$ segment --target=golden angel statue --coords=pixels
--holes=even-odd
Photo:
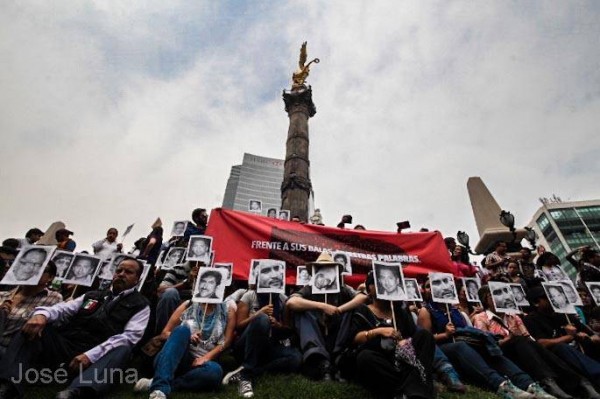
[[[292,90],[297,89],[304,87],[305,81],[309,74],[309,68],[312,63],[319,63],[320,61],[317,57],[305,65],[307,58],[307,52],[306,48],[307,46],[307,42],[304,42],[301,47],[300,51],[299,64],[299,69],[293,73],[292,79],[293,83],[292,86]]]

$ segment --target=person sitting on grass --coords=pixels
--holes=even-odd
[[[149,399],[166,399],[171,392],[180,390],[199,391],[210,391],[219,387],[223,376],[223,371],[217,360],[220,354],[231,345],[235,326],[235,310],[224,303],[212,304],[202,304],[186,301],[177,308],[169,320],[161,335],[162,339],[166,342],[154,361],[154,375],[153,379],[143,378],[139,379],[134,387],[134,391],[139,392],[150,391]]]
[[[352,317],[351,335],[353,336],[353,344],[356,348],[356,377],[359,382],[383,397],[391,397],[398,395],[408,398],[434,398],[432,372],[435,344],[431,333],[423,329],[417,330],[411,315],[400,306],[400,302],[383,301],[376,298],[375,284],[372,272],[369,272],[365,283],[368,294],[372,301],[369,305],[360,305],[355,311]],[[397,330],[392,320],[395,315]],[[390,305],[394,303],[394,313]]]
[[[497,313],[489,286],[483,286],[479,291],[479,297],[486,311],[473,316],[474,327],[492,334],[499,338],[499,345],[506,356],[513,361],[522,369],[539,381],[546,391],[559,399],[568,399],[573,397],[562,390],[575,391],[581,386],[591,387],[587,381],[560,358],[532,339],[527,329],[518,315]],[[592,390],[586,393],[588,398],[600,399],[599,395]]]
[[[539,385],[529,376],[503,355],[500,349],[496,346],[485,345],[485,349],[479,350],[463,341],[456,340],[457,329],[463,329],[468,326],[463,316],[456,308],[449,306],[450,314],[447,314],[445,305],[432,302],[430,281],[426,281],[423,287],[423,296],[427,304],[420,310],[418,318],[418,326],[432,332],[436,343],[462,375],[472,380],[489,387],[504,399],[554,398],[550,395],[547,395]]]
[[[290,339],[293,331],[286,323],[284,316],[286,296],[282,294],[257,293],[253,288],[245,292],[238,304],[237,314],[237,329],[239,336],[234,345],[234,353],[237,359],[242,361],[241,366],[226,375],[222,382],[225,386],[231,382],[238,382],[238,392],[241,397],[248,398],[253,396],[252,380],[264,372],[279,373],[293,373],[299,369],[302,361],[302,356],[297,348],[290,346]]]

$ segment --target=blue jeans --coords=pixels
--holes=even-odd
[[[235,346],[236,356],[243,358],[244,375],[246,375],[250,378],[266,372],[291,373],[297,371],[300,367],[302,360],[302,356],[299,350],[290,346],[284,346],[270,338],[271,330],[271,324],[269,318],[266,314],[262,313],[254,318],[247,326],[242,334],[236,342]]]
[[[173,330],[167,341],[155,360],[155,374],[150,389],[151,392],[157,390],[161,391],[167,395],[173,390],[190,390],[195,391],[216,389],[220,385],[223,375],[222,367],[214,361],[210,361],[198,367],[192,367],[193,357],[188,350],[189,346],[191,334],[190,330],[188,326],[179,326]]]
[[[530,384],[534,383],[530,376],[517,367],[512,361],[503,356],[483,356],[469,345],[463,342],[453,342],[438,345],[455,366],[456,366],[464,373],[466,377],[476,382],[481,381],[485,383],[495,391],[499,388],[500,384],[506,380],[506,376],[510,379],[512,383],[522,390],[526,390]]]

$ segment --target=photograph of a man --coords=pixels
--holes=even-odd
[[[148,275],[150,268],[151,265],[149,264],[145,261],[141,261],[141,262],[143,265],[143,271],[138,283],[136,287],[137,290],[140,291]]]
[[[183,220],[185,221],[175,221],[172,228],[171,235],[173,237],[178,237],[183,236],[187,227],[188,220]]]
[[[262,201],[258,200],[251,200],[250,199],[248,208],[250,212],[255,213],[259,213],[259,215],[262,211]]]
[[[224,278],[223,285],[227,286],[231,285],[232,281],[233,263],[214,263],[214,268],[223,270],[223,274]]]
[[[196,284],[193,295],[193,302],[206,303],[218,303],[222,302],[224,293],[223,276],[223,269],[218,269],[210,267],[200,267],[198,273]]]
[[[554,283],[543,282],[542,285],[545,291],[549,301],[553,309],[557,313],[576,314],[575,307],[569,303],[567,296],[562,285],[556,282]]]
[[[373,261],[373,266],[375,282],[376,294],[377,298],[383,300],[398,301],[405,300],[406,298],[402,271],[400,263],[395,263],[379,262]]]
[[[339,282],[340,272],[339,274],[340,266],[336,264],[328,265],[330,264],[324,265],[313,264],[312,267],[313,280],[312,285],[312,293],[315,294],[336,293],[340,292],[340,286]]]
[[[582,306],[584,305],[572,281],[570,280],[562,280],[557,283],[561,284],[566,295],[567,299],[571,305]]]
[[[102,259],[91,255],[81,254],[76,254],[68,271],[67,277],[62,281],[67,284],[74,284],[88,287],[92,285],[93,281]]]
[[[516,302],[517,306],[522,306],[527,307],[531,305],[527,299],[526,294],[522,285],[518,283],[511,283],[509,284]]]
[[[288,210],[280,210],[278,216],[278,217],[280,220],[284,220],[289,221],[290,219],[290,211]]]
[[[105,261],[101,263],[101,268],[98,274],[98,278],[105,280],[112,280],[115,272],[118,266],[123,260],[128,259],[134,259],[134,258],[125,254],[113,254],[113,256]]]
[[[182,247],[172,247],[168,251],[162,264],[161,269],[168,270],[172,269],[177,265],[184,263],[186,249]]]
[[[600,282],[585,282],[585,283],[596,306],[600,306]]]
[[[567,280],[568,278],[567,274],[564,271],[561,266],[555,265],[550,266],[545,266],[541,269],[543,274],[547,281],[551,282],[555,282],[561,280]]]
[[[278,209],[276,208],[268,208],[267,213],[267,217],[273,218],[277,218],[278,214]]]
[[[506,283],[502,282],[490,281],[489,284],[490,292],[497,312],[508,313],[512,314],[519,313],[519,309],[512,290],[510,285]]]
[[[205,266],[211,266],[211,255],[212,237],[200,235],[191,236],[188,244],[187,257],[187,261],[196,261],[203,262]]]
[[[285,262],[280,260],[265,259],[260,262],[257,268],[258,275],[257,276],[257,293],[278,293],[285,294]]]
[[[302,286],[310,285],[311,281],[311,275],[307,267],[303,265],[299,266],[297,266],[296,283],[297,286]]]
[[[46,265],[50,259],[55,246],[29,246],[22,249],[17,256],[2,280],[0,284],[13,285],[37,285],[44,271]]]
[[[406,300],[411,301],[423,301],[419,284],[417,279],[405,278],[404,282],[406,290]]]
[[[55,263],[57,268],[56,279],[62,280],[66,277],[66,273],[75,255],[71,252],[67,251],[56,250],[52,258],[53,262]]]
[[[352,270],[351,263],[349,255],[345,252],[337,251],[332,254],[333,258],[334,261],[342,266],[342,275],[352,275]]]
[[[479,279],[466,277],[463,280],[466,294],[468,302],[479,303],[480,301],[478,294],[479,289],[480,285]]]
[[[458,298],[453,275],[449,273],[434,272],[429,274],[432,299],[435,302],[439,303],[458,304]]]

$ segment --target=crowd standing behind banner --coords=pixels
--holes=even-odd
[[[92,374],[109,370],[134,370],[115,383],[133,384],[136,391],[149,392],[149,399],[161,399],[178,390],[203,391],[218,389],[221,384],[237,384],[239,397],[252,398],[257,377],[265,373],[301,373],[315,380],[357,382],[379,397],[434,398],[441,387],[460,394],[466,391],[463,380],[491,389],[503,398],[585,398],[600,399],[600,253],[589,247],[578,248],[566,256],[579,273],[575,282],[569,280],[557,257],[550,252],[523,248],[518,255],[507,253],[505,242],[498,242],[479,268],[470,262],[467,249],[433,232],[395,234],[365,230],[363,226],[345,230],[353,218],[345,214],[337,228],[302,224],[286,210],[268,209],[263,214],[261,201],[251,200],[248,212],[214,210],[209,228],[206,209],[194,209],[191,220],[176,220],[170,228],[171,237],[164,241],[162,220],[155,220],[147,237],[138,239],[130,253],[125,255],[116,228],[107,229],[106,238],[92,244],[94,255],[74,252],[73,232],[58,223],[52,233],[58,245],[35,245],[45,233],[34,227],[21,239],[6,239],[0,249],[0,362],[0,399],[23,397],[27,385],[18,373],[45,367],[69,369],[75,377],[67,389],[56,394],[59,399],[100,397],[116,382],[94,381]],[[142,369],[127,369],[132,353],[144,359]],[[222,360],[229,355],[236,367],[224,369]]]

